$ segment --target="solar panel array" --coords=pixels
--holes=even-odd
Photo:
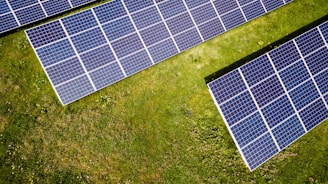
[[[287,1],[279,0],[228,0],[222,1],[202,0],[198,1],[190,0],[161,0],[127,1],[115,0],[64,18],[30,29],[26,31],[28,37],[57,94],[64,105],[70,103],[98,90],[134,74],[200,43],[287,3]]]
[[[0,0],[0,34],[5,32],[19,27],[51,16],[71,9],[91,2],[96,0]]]
[[[328,118],[328,43],[328,21],[319,26],[286,43],[281,46],[242,66],[219,78],[208,84],[211,94],[247,166],[252,170],[256,168],[283,149]]]

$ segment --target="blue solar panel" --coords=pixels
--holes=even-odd
[[[235,10],[226,14],[222,16],[222,20],[227,30],[229,30],[245,22],[246,22],[245,18],[243,17],[242,12],[238,9]]]
[[[37,0],[10,0],[6,1],[2,0],[0,2],[0,34],[11,30],[30,23],[49,17],[56,14],[64,12],[76,7],[95,1],[96,0],[45,0],[41,1]]]
[[[287,90],[291,90],[293,88],[297,86],[306,80],[310,78],[310,74],[309,74],[305,65],[303,61],[298,61],[297,63],[293,64],[284,70],[279,73],[282,80]]]
[[[280,124],[276,127],[272,129],[272,132],[275,138],[276,139],[280,149],[283,149],[289,145],[300,137],[305,133],[305,131],[300,121],[296,115],[293,116],[284,122]]]
[[[312,29],[312,30],[306,33],[295,39],[296,42],[299,46],[299,48],[303,56],[306,56],[317,49],[325,45],[325,44],[318,30],[316,29]]]
[[[18,24],[14,16],[10,13],[8,14],[0,15],[0,33],[5,31],[8,30],[12,29],[18,26]]]
[[[237,123],[244,118],[257,110],[256,106],[250,94],[251,93],[245,92],[243,93],[221,105],[220,108],[222,111],[222,112],[224,115],[227,122],[230,126],[235,124]],[[240,113],[240,109],[244,109],[244,111]]]
[[[231,128],[232,133],[236,136],[235,137],[236,140],[240,146],[241,147],[243,147],[250,143],[253,140],[264,133],[268,131],[266,125],[263,120],[259,112],[257,112],[244,120],[236,124],[232,127]]]
[[[284,4],[283,0],[262,0],[263,3],[267,11],[270,11],[279,7],[283,5]]]
[[[167,0],[169,1],[165,1],[162,3],[158,4],[160,11],[164,18],[166,19],[170,17],[174,16],[187,11],[187,10],[182,0]]]
[[[181,14],[177,16],[167,20],[167,24],[172,34],[174,35],[184,31],[195,26],[191,18],[188,13],[188,12]]]
[[[271,102],[275,99],[284,94],[284,90],[277,76],[273,76],[266,80],[251,88],[251,92],[252,92],[259,106],[262,107],[267,104]],[[265,90],[265,94],[264,92]]]
[[[65,104],[70,103],[70,102],[83,97],[95,91],[94,90],[94,89],[91,83],[91,82],[85,74],[84,76],[83,76],[67,82],[55,87],[56,90],[58,94],[61,98],[62,103]]]
[[[60,0],[62,1],[54,0],[48,0],[50,1],[45,1],[43,4],[45,10],[47,15],[49,16],[54,15],[58,13],[63,12],[71,8],[70,5],[69,1],[67,0]]]
[[[69,35],[72,35],[85,30],[98,26],[98,24],[95,17],[94,18],[93,14],[91,10],[85,10],[87,11],[80,12],[71,16],[63,18],[62,21]]]
[[[315,85],[312,80],[308,80],[308,81],[297,87],[291,91],[290,90],[289,94],[297,110],[299,110],[301,109],[316,99],[320,97],[320,96],[316,88],[315,89]]]
[[[322,24],[320,27],[320,30],[322,33],[325,39],[326,43],[328,42],[328,23],[324,23],[326,24]]]
[[[107,38],[111,41],[115,40],[119,38],[134,32],[136,31],[129,17],[124,17],[122,18],[109,23],[102,26],[104,31],[105,31]]]
[[[201,24],[201,23],[205,22],[214,18],[217,18],[217,15],[215,10],[212,4],[205,4],[205,5],[192,10],[191,9],[191,13],[197,25]]]
[[[171,38],[156,44],[148,48],[149,52],[155,63],[157,63],[177,54],[178,54],[178,51],[172,39]]]
[[[278,150],[274,141],[272,137],[269,133],[264,134],[264,135],[257,139],[249,145],[242,149],[242,152],[246,161],[250,160],[253,162],[249,162],[248,165],[251,170],[253,170],[270,158],[275,155],[278,151]]]
[[[279,71],[287,66],[300,59],[301,59],[301,57],[299,53],[298,54],[297,49],[293,41],[290,41],[281,46],[269,53],[270,56],[274,64],[274,65],[277,69]]]
[[[315,127],[316,126],[320,123],[328,118],[328,114],[327,105],[326,107],[322,99],[319,99],[301,111],[299,113],[303,122],[305,126],[308,131]]]
[[[250,20],[260,16],[261,15],[265,13],[265,10],[260,1],[258,0],[246,5],[243,7],[243,11],[248,21],[249,20]]]
[[[159,42],[166,39],[166,38],[170,38],[170,35],[164,24],[165,23],[160,23],[148,28],[141,31],[140,32],[141,36],[143,40],[147,47],[148,46],[149,46]],[[158,30],[163,30],[160,32],[155,32]]]
[[[31,37],[29,39],[32,44],[35,47],[33,48],[38,48],[42,46],[50,43],[55,42],[58,40],[66,37],[64,30],[59,21],[55,21],[50,23],[49,24],[40,26],[34,29],[27,30],[27,34]]]
[[[64,60],[71,57],[75,56],[75,53],[73,48],[70,43],[67,39],[66,39],[59,41],[46,46],[40,48],[36,50],[40,60],[41,60],[44,67],[51,65]]]
[[[204,39],[204,40],[208,40],[224,32],[225,32],[224,28],[221,23],[219,19],[217,18],[215,18],[198,26],[198,28],[200,32]]]
[[[15,13],[21,25],[22,23],[22,25],[42,19],[46,17],[46,15],[43,10],[41,6],[37,4],[23,9],[17,10]]]
[[[54,85],[57,85],[83,74],[84,74],[84,71],[81,64],[77,58],[74,58],[67,60],[56,65],[46,68],[48,75]]]
[[[217,10],[220,15],[224,14],[238,8],[238,4],[237,4],[236,0],[216,0],[218,1],[213,1],[214,4]]]
[[[128,76],[136,73],[144,69],[145,68],[149,67],[153,64],[152,63],[147,53],[144,50],[137,53],[131,55],[120,60],[125,72]]]
[[[254,1],[255,0],[238,0],[239,4],[241,5],[245,5]]]
[[[275,73],[275,72],[267,56],[265,55],[256,59],[251,63],[242,67],[241,68],[242,71],[247,82],[250,87],[263,80]]]
[[[209,0],[196,0],[198,1],[192,0],[185,0],[186,4],[187,4],[188,8],[191,8],[189,9],[193,8],[203,5],[211,1]]]
[[[177,35],[174,37],[177,44],[181,52],[182,51],[186,50],[202,42],[201,38],[199,34],[195,28],[194,28],[187,31]]]
[[[90,72],[90,76],[95,85],[97,90],[101,89],[124,78],[124,74],[123,74],[121,69],[117,62],[114,62],[94,71]]]
[[[262,112],[264,117],[267,122],[269,127],[272,128],[274,127],[286,119],[294,114],[295,114],[295,110],[294,110],[292,105],[287,96],[288,95],[285,95],[277,99],[268,105],[264,107],[263,106]]]
[[[37,4],[38,2],[38,0],[9,0],[7,1],[11,4],[10,5],[12,8],[14,10],[26,7],[27,6],[34,5],[32,4]]]
[[[101,24],[111,21],[124,16],[128,14],[127,13],[123,6],[122,2],[117,0],[110,3],[106,3],[94,8],[94,11],[97,16],[97,17]]]
[[[89,30],[76,35],[71,37],[71,39],[78,53],[81,53],[89,50],[96,47],[107,43],[105,36],[102,33],[101,29],[99,28],[96,28]]]
[[[318,74],[318,73],[326,68],[328,68],[328,49],[327,47],[323,47],[316,52],[312,54],[307,57],[305,57],[306,64],[307,64],[313,76],[314,75]]]
[[[219,82],[211,83],[210,82],[209,86],[213,92],[215,98],[218,104],[220,104],[226,101],[236,95],[247,89],[246,85],[244,83],[243,85],[243,80],[240,74],[237,70],[235,70],[225,75],[220,78],[216,80]]]
[[[255,11],[255,9],[249,9],[250,4],[255,2],[242,1],[240,7],[236,0],[215,1],[205,0],[198,1],[184,0],[168,0],[164,1],[156,0],[136,1],[114,0],[109,2],[40,26],[27,30],[26,33],[44,68],[48,68],[76,57],[80,62],[86,76],[90,82],[93,89],[95,91],[122,79],[131,75],[199,44],[247,21],[243,14],[252,11],[252,18],[262,15],[265,11]],[[60,3],[51,1],[41,2],[49,7],[44,7],[45,11],[52,14],[67,7],[67,0]],[[114,72],[108,72],[115,76],[103,75],[104,69],[110,69],[111,63],[117,63],[115,70],[120,69],[119,76]],[[69,101],[66,93],[57,93],[64,105]],[[70,0],[71,5],[75,6],[86,1],[82,0],[74,1]],[[82,91],[83,95],[72,95],[72,97],[83,97],[86,92]],[[63,84],[53,83],[55,89]],[[257,2],[256,9],[263,10]],[[100,71],[91,75],[91,72]],[[109,79],[101,79],[105,76]],[[60,95],[64,95],[64,101]]]
[[[6,1],[0,1],[0,14],[4,14],[11,11]]]
[[[265,54],[213,81],[208,84],[211,94],[242,156],[248,167],[253,170],[316,126],[328,118],[328,89],[327,85],[328,77],[328,53],[327,44],[324,44],[324,33],[327,22],[320,26],[316,27],[292,40]],[[247,84],[248,88],[244,86]]]
[[[138,12],[132,15],[132,17],[138,29],[141,29],[154,24],[162,21],[161,17],[159,13],[156,8],[156,7],[153,6]]]
[[[145,8],[153,5],[154,4],[153,0],[143,0],[141,1],[126,1],[125,4],[129,11],[129,12],[133,13],[134,12]]]
[[[115,57],[112,51],[108,45],[105,45],[87,52],[80,55],[80,57],[83,63],[87,70],[88,71],[90,71],[100,67],[109,63],[115,61]]]
[[[319,73],[316,77],[315,75],[315,80],[319,88],[321,93],[323,94],[327,94],[328,92],[328,87],[327,83],[328,79],[328,68],[327,66],[326,70],[321,73]]]
[[[120,39],[113,42],[112,41],[112,46],[118,57],[121,58],[128,55],[140,50],[144,48],[142,42],[139,37],[136,33],[133,34]],[[128,47],[126,46],[129,45]]]

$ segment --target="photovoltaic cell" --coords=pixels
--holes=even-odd
[[[98,90],[107,86],[124,78],[124,75],[117,62],[114,62],[110,64],[91,72],[90,75],[91,78],[95,85],[97,90]]]
[[[328,67],[328,49],[327,47],[323,47],[316,52],[312,54],[307,57],[305,57],[306,64],[307,64],[312,74],[315,75],[322,71],[323,70]]]
[[[85,4],[93,2],[94,0],[44,0],[40,1],[36,0],[0,0],[0,34],[14,29],[27,24],[38,21],[43,19],[72,9]]]
[[[112,51],[108,45],[105,45],[100,47],[82,54],[81,53],[80,57],[83,63],[87,70],[88,71],[90,71],[98,68],[111,62],[115,61],[115,57]]]
[[[318,74],[315,78],[315,80],[319,88],[321,93],[324,94],[328,93],[328,87],[327,83],[328,79],[328,68],[327,66],[326,70],[321,73]]]
[[[299,61],[294,64],[293,64],[284,70],[280,72],[280,76],[287,90],[291,90],[293,88],[297,86],[306,80],[310,78],[310,74],[309,74],[305,65],[303,61]]]
[[[242,71],[247,82],[250,87],[263,80],[275,73],[275,72],[267,56],[265,55],[256,59],[251,63],[242,67],[241,68]]]
[[[254,170],[269,159],[295,141],[310,130],[328,118],[328,89],[327,85],[328,77],[328,66],[327,62],[328,44],[324,41],[327,22],[321,25],[312,29],[292,40],[238,68],[209,83],[208,86],[213,99],[221,114],[246,164],[250,170]]]
[[[274,50],[269,53],[269,55],[271,58],[274,65],[278,71],[282,70],[282,69],[296,61],[301,59],[301,57],[297,50],[296,46],[293,41],[290,41],[288,42]]]
[[[138,72],[214,37],[245,22],[262,15],[267,12],[265,7],[258,1],[240,1],[240,7],[236,0],[213,1],[207,0],[194,1],[190,0],[168,0],[164,1],[156,0],[137,1],[119,0],[114,0],[109,2],[34,28],[27,30],[26,33],[46,73],[49,67],[53,67],[73,58],[78,59],[84,72],[83,82],[87,79],[95,91]],[[64,105],[84,96],[90,92],[81,90],[81,96],[75,90],[73,95],[69,95],[67,90],[58,87],[68,83],[74,79],[66,79],[69,81],[51,82],[55,90],[60,89],[57,94]],[[87,2],[85,0],[64,0],[61,4],[56,1],[41,1],[46,14],[53,14],[66,8],[69,1],[74,6]],[[88,88],[91,86],[79,81],[73,84],[80,84]],[[7,11],[5,7],[0,11]],[[109,70],[105,75],[105,68]],[[245,19],[244,14],[250,18]],[[115,73],[119,68],[121,72]],[[28,1],[23,3],[32,3]],[[14,17],[13,24],[16,21]]]
[[[278,144],[280,149],[284,149],[285,148],[304,134],[305,132],[300,121],[296,115],[293,116],[282,123],[278,126],[276,128],[272,129],[272,132]]]
[[[238,9],[234,10],[233,11],[226,14],[222,16],[222,20],[226,28],[227,29],[229,30],[245,22],[246,22],[245,18],[243,17],[242,12]]]
[[[251,3],[246,5],[243,7],[243,11],[245,15],[247,20],[250,20],[259,16],[265,13],[265,10],[260,1],[255,1]]]

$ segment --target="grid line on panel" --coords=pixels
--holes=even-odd
[[[103,29],[102,25],[101,25],[99,20],[94,11],[94,9],[91,9],[92,12],[98,24],[98,25],[100,28],[107,42],[107,43],[112,51],[113,51],[113,48],[108,38]],[[113,54],[124,76],[127,77],[127,75],[122,66],[116,53],[114,51]]]
[[[59,21],[62,26],[65,33],[70,43],[71,44],[74,51],[79,61],[82,66],[84,71],[88,78],[88,79],[90,82],[95,92],[96,90],[96,88],[92,80],[91,79],[91,78],[86,69],[86,68],[83,63],[73,43],[63,23],[61,19]]]
[[[73,8],[73,4],[72,4],[71,0],[68,0],[70,7]]]
[[[241,150],[247,147],[255,142],[261,138],[269,132],[265,132],[263,133],[248,143],[241,147]],[[257,112],[253,113],[254,114],[260,111],[255,111]]]
[[[210,0],[211,3],[213,8],[214,8],[215,11],[219,20],[222,25],[224,29],[224,31],[227,31],[226,26],[225,26],[219,13],[218,12],[218,11],[215,6],[213,2],[213,0]]]
[[[293,40],[295,45],[296,45],[297,50],[301,56],[303,63],[304,63],[307,70],[310,75],[310,77],[315,86],[316,89],[324,103],[327,109],[328,109],[328,105],[324,98],[324,97],[319,88],[316,81],[315,80],[312,74],[308,65],[305,60],[303,55],[300,50],[295,40],[295,39]],[[321,34],[321,39],[322,37],[324,41],[324,39]],[[319,29],[319,33],[320,31],[319,27],[317,27],[317,28]]]
[[[318,26],[317,28],[318,30],[320,35],[324,42],[327,47],[328,47],[328,44],[320,28]]]
[[[138,36],[142,43],[144,48],[148,55],[148,56],[150,59],[153,65],[155,64],[155,63],[144,41],[140,34],[140,33],[134,21],[131,16],[130,12],[129,12],[128,8],[127,8],[125,3],[124,0],[122,0],[122,5],[123,3],[124,8],[126,11],[135,29]]]
[[[21,27],[21,25],[12,7],[10,3],[9,4],[9,0],[5,0],[11,12],[11,13],[14,17],[19,27],[20,25]]]
[[[303,110],[308,108],[308,107],[312,105],[318,101],[322,100],[321,96],[319,96],[319,97],[313,100],[309,103],[305,105],[305,106],[300,109],[299,108],[299,112],[303,111]]]
[[[185,1],[186,0],[182,0],[184,4],[184,5],[186,8],[189,15],[190,16],[193,23],[198,33],[202,40],[203,43],[204,41],[204,39],[194,19],[194,18],[191,13],[190,10],[187,5]]]
[[[62,86],[75,80],[86,75],[85,73],[78,75],[74,77],[59,84],[53,86],[57,88],[58,87]],[[55,90],[56,92],[57,94],[57,90]]]
[[[156,5],[149,5],[151,6],[147,6],[138,10],[137,10],[129,13],[132,15],[139,13],[142,11],[149,9],[155,6]],[[125,0],[123,0],[123,1],[124,1]],[[129,10],[128,9],[128,11],[129,11]]]
[[[259,0],[266,13],[268,12],[262,0]]]
[[[48,16],[48,15],[41,1],[42,0],[38,0],[38,2],[44,13],[47,18]]]
[[[286,95],[292,106],[298,118],[301,123],[303,128],[305,131],[306,132],[307,132],[306,128],[298,112],[296,107],[295,106],[295,105],[290,96],[281,78],[269,54],[270,53],[267,53],[267,57],[268,57],[271,64],[274,70],[276,75],[277,75],[278,79],[280,82],[284,90]]]
[[[246,16],[238,0],[236,0],[236,2],[243,16],[245,21],[247,22],[248,20],[246,17]]]
[[[246,81],[246,80],[241,70],[240,69],[239,67],[238,70],[250,94],[259,112],[261,117],[263,120],[269,133],[273,140],[279,152],[281,150],[275,138],[274,137],[272,132],[269,126],[264,117],[263,113],[261,112],[261,108],[260,108],[258,103],[255,98],[247,82]]]

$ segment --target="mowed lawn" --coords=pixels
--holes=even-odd
[[[328,183],[328,122],[323,123],[253,172],[246,167],[208,91],[204,78],[212,73],[224,68],[324,16],[328,13],[328,0],[294,0],[294,2],[241,26],[161,63],[78,101],[66,106],[61,105],[26,37],[24,31],[25,27],[5,35],[0,35],[0,183],[174,183],[298,183]]]

